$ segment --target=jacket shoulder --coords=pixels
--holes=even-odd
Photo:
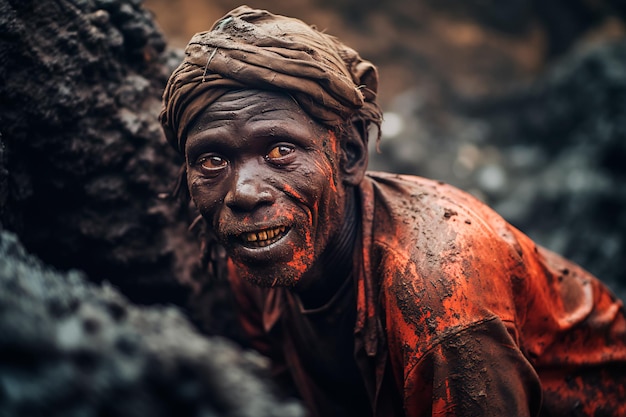
[[[375,173],[367,177],[372,183],[374,199],[373,210],[372,243],[378,262],[376,273],[386,314],[387,328],[397,327],[400,334],[423,341],[419,344],[425,349],[450,332],[459,331],[482,321],[496,317],[504,321],[512,322],[516,321],[515,296],[516,287],[525,285],[525,255],[534,251],[534,243],[522,235],[491,209],[474,197],[450,185],[418,177]]]

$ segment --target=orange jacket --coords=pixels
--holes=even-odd
[[[362,247],[356,254],[357,316],[355,330],[355,356],[367,388],[374,416],[539,416],[599,415],[626,416],[626,323],[623,306],[601,282],[580,267],[539,246],[482,203],[454,187],[422,178],[370,172],[359,188],[362,206]],[[231,269],[231,282],[242,312],[242,323],[258,348],[273,359],[277,368],[284,366],[289,371],[301,395],[313,415],[324,416],[328,401],[302,366],[291,335],[294,330],[282,325],[287,289],[259,289],[241,281]]]

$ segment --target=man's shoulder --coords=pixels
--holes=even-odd
[[[433,336],[457,325],[463,328],[490,317],[495,313],[502,319],[512,319],[509,314],[513,301],[509,279],[512,275],[523,276],[525,272],[518,240],[521,235],[495,212],[477,199],[453,186],[420,177],[382,173],[370,173],[367,178],[373,199],[372,246],[377,262],[377,281],[381,284],[382,297],[388,308],[398,312],[411,312],[405,318],[408,324]]]
[[[409,249],[408,257],[412,257],[411,253],[422,253],[429,250],[441,253],[447,248],[454,249],[457,243],[456,252],[467,249],[467,245],[489,246],[494,245],[517,245],[513,232],[514,228],[491,208],[474,196],[458,188],[443,182],[416,176],[395,174],[380,172],[369,172],[361,188],[364,192],[364,210],[366,217],[370,211],[373,241],[395,247]]]
[[[414,176],[380,173],[368,173],[369,202],[372,244],[379,247],[380,258],[404,260],[403,265],[413,264],[419,276],[431,276],[435,274],[455,275],[479,269],[483,271],[499,268],[509,268],[521,262],[520,238],[525,246],[532,242],[520,232],[503,219],[498,213],[471,195],[453,186],[437,181]],[[364,205],[368,211],[368,201]]]
[[[490,219],[494,217],[500,219],[499,215],[483,202],[469,193],[445,182],[413,175],[368,171],[366,177],[364,186],[372,186],[376,198],[381,202],[392,207],[399,205],[407,209],[417,209],[425,213],[430,209],[442,208],[445,219],[463,213],[471,217],[478,217],[483,220]]]

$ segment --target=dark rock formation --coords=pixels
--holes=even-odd
[[[173,55],[165,50],[165,43],[150,14],[135,0],[0,0],[0,224],[18,234],[29,250],[54,267],[82,269],[93,281],[108,279],[136,301],[149,302],[164,300],[184,302],[187,293],[178,282],[193,282],[197,244],[188,238],[186,212],[157,196],[172,189],[180,162],[164,141],[157,120],[162,89],[172,67],[168,60]]]
[[[402,94],[389,109],[403,121],[404,130],[396,136],[382,139],[383,155],[373,155],[372,162],[376,168],[413,173],[446,181],[468,190],[487,202],[508,220],[540,243],[577,262],[611,286],[621,299],[626,299],[626,269],[623,255],[626,251],[626,188],[623,184],[626,176],[626,84],[626,39],[578,48],[557,61],[532,83],[520,83],[509,91],[469,98],[451,95],[444,106],[433,108],[419,89]]]
[[[486,100],[471,109],[471,114],[491,123],[490,143],[500,149],[510,186],[494,196],[496,209],[538,241],[584,266],[613,287],[622,299],[626,299],[626,271],[624,260],[626,249],[626,151],[626,39],[578,51],[563,59],[543,77],[528,88],[512,92],[505,96]]]
[[[86,282],[81,274],[75,271],[64,273],[57,272],[26,253],[12,233],[0,232],[0,372],[0,415],[4,417],[106,416],[125,417],[195,416],[262,417],[303,417],[303,409],[293,400],[279,397],[269,381],[265,359],[250,351],[243,351],[225,339],[216,338],[207,339],[198,334],[175,307],[141,308],[132,305],[110,285],[99,286]]]

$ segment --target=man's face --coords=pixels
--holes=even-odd
[[[198,209],[214,230],[245,278],[261,286],[295,286],[320,269],[319,260],[322,253],[342,222],[345,214],[345,190],[339,174],[339,144],[333,133],[308,117],[291,97],[276,93],[249,90],[228,93],[207,108],[191,125],[188,131],[185,152],[190,193]]]

